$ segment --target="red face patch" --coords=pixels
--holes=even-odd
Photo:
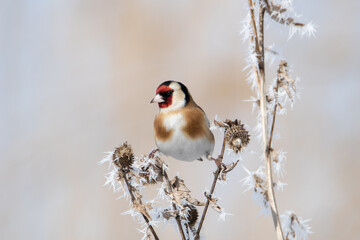
[[[168,91],[173,90],[171,88],[167,86],[162,85],[158,87],[156,91],[156,94],[160,93],[164,93]]]
[[[156,91],[156,94],[159,94],[164,98],[165,102],[159,103],[158,104],[160,108],[166,108],[172,104],[172,95],[168,96],[165,93],[169,91],[173,91],[173,89],[171,89],[171,88],[167,86],[161,85],[161,87],[160,85]]]

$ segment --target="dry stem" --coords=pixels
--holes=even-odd
[[[133,193],[132,187],[129,183],[127,178],[126,173],[124,170],[119,170],[122,171],[124,178],[124,180],[129,191],[130,197],[131,195],[131,200],[133,204],[135,203],[136,199]],[[159,240],[159,238],[156,233],[154,229],[150,223],[149,219],[142,213],[141,214],[148,226],[148,227],[152,233],[155,239],[155,240]],[[139,199],[140,204],[141,203],[141,199]]]
[[[199,240],[200,236],[200,232],[209,206],[211,198],[213,193],[218,179],[222,169],[222,161],[225,149],[226,144],[225,139],[225,133],[224,136],[223,143],[222,147],[221,154],[219,155],[217,160],[221,162],[217,165],[217,169],[215,173],[214,172],[214,177],[210,192],[210,194],[208,195],[206,204],[202,214],[201,220],[200,220],[198,228],[196,232],[195,238],[193,239],[198,240]]]
[[[260,75],[259,77],[256,73],[257,78],[258,88],[260,100],[260,106],[262,126],[262,136],[264,148],[265,162],[266,174],[266,178],[268,190],[267,192],[272,214],[273,220],[277,234],[278,240],[282,240],[284,239],[282,231],[281,224],[279,216],[275,197],[273,185],[274,185],[272,173],[271,162],[271,156],[270,151],[271,147],[271,143],[268,138],[268,126],[267,104],[265,92],[265,66],[264,43],[264,16],[265,10],[262,4],[263,3],[259,3],[259,38],[257,32],[254,33],[255,37],[254,39],[256,48],[254,49],[258,55],[258,66],[253,68],[259,69]],[[249,8],[251,15],[251,23],[254,31],[257,29],[256,24],[254,10],[254,6],[252,0],[248,0]]]
[[[274,109],[273,110],[273,114],[272,125],[271,127],[269,140],[268,145],[268,149],[271,153],[272,148],[271,147],[274,131],[275,122],[276,118],[276,115],[278,103],[275,103]],[[279,87],[279,83],[277,81],[276,86],[276,87],[275,91],[278,92]],[[275,98],[274,101],[276,100]]]
[[[181,220],[179,214],[177,213],[175,218],[178,226],[181,237],[182,240],[186,240],[186,239],[182,226]],[[172,187],[170,181],[166,172],[165,170],[164,172],[164,176],[168,184],[168,190],[171,194],[172,192]],[[177,210],[176,204],[173,201],[172,205],[175,211],[176,210]]]

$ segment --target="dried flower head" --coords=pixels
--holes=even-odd
[[[235,121],[227,120],[224,123],[226,124],[225,129],[225,140],[227,144],[231,149],[237,153],[242,150],[242,148],[247,146],[250,140],[250,136],[247,130],[245,128],[243,123],[242,125],[240,120],[235,119]]]
[[[199,201],[191,196],[190,193],[191,192],[186,186],[184,180],[180,179],[178,176],[174,176],[176,177],[172,180],[170,182],[172,189],[172,193],[168,193],[168,194],[173,200],[177,205],[182,206],[183,199],[184,200],[185,200],[189,203],[198,206],[203,206],[206,204],[204,203]]]
[[[184,207],[185,207],[186,210],[187,208],[187,218],[189,226],[191,227],[195,226],[196,223],[198,219],[199,215],[197,208],[195,206],[186,204]]]
[[[134,155],[131,146],[126,142],[119,146],[121,147],[116,148],[112,156],[113,162],[116,166],[122,169],[128,169],[132,164],[134,160]]]
[[[138,171],[138,180],[142,182],[142,184],[155,184],[158,182],[162,182],[163,180],[163,173],[164,169],[163,168],[164,162],[157,156],[153,156],[153,158],[150,158],[146,156],[143,156],[139,158],[136,158],[134,163],[133,166],[135,166]]]

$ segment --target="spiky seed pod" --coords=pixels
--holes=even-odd
[[[155,184],[159,182],[163,182],[163,177],[162,172],[161,172],[157,169],[152,166],[151,166],[153,169],[157,174],[156,179],[151,178],[149,170],[149,167],[148,167],[144,169],[143,168],[143,172],[139,173],[139,176],[146,180],[147,181],[142,184],[146,185],[151,184]]]
[[[132,164],[134,160],[134,155],[131,146],[126,142],[119,146],[121,147],[116,148],[112,156],[113,162],[116,166],[122,169],[128,169]]]
[[[225,140],[228,146],[237,153],[242,150],[242,148],[247,146],[250,140],[250,136],[247,130],[245,128],[243,123],[242,125],[240,121],[236,119],[235,121],[227,120],[224,123],[228,125],[225,128]]]
[[[196,207],[191,205],[186,205],[183,207],[190,209],[188,210],[188,214],[187,218],[189,226],[191,227],[195,226],[195,225],[197,221],[199,216],[198,211]]]
[[[155,184],[159,182],[163,182],[163,177],[164,177],[162,165],[163,163],[161,159],[157,156],[153,158],[156,161],[149,163],[148,161],[149,159],[144,156],[142,158],[138,159],[135,165],[137,164],[141,165],[138,168],[139,172],[138,174],[141,179],[142,180],[144,185],[151,184]]]

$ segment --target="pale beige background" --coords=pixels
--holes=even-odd
[[[242,101],[253,95],[245,80],[244,61],[247,44],[242,43],[239,35],[240,23],[244,18],[246,1],[131,0],[67,0],[57,1],[35,0],[1,0],[0,5],[0,143],[0,239],[84,239],[88,240],[109,239],[140,239],[139,226],[128,216],[120,215],[129,208],[125,200],[115,200],[118,196],[103,186],[106,167],[96,165],[105,153],[127,139],[138,154],[146,153],[153,147],[152,122],[158,107],[148,104],[158,84],[169,79],[180,80],[188,86],[195,99],[212,120],[217,113],[222,118],[239,118],[253,128],[256,122],[250,104]],[[358,45],[360,32],[359,4],[355,1],[322,1],[295,1],[295,9],[318,26],[316,37],[311,39],[296,37],[287,42],[287,28],[271,24],[266,32],[266,43],[283,45],[283,54],[294,67],[294,74],[301,77],[302,98],[286,116],[279,118],[277,128],[283,137],[274,144],[288,152],[286,171],[283,181],[289,183],[283,192],[278,194],[280,212],[290,209],[305,218],[310,218],[314,233],[310,239],[353,239],[359,236],[360,217],[359,160],[359,124],[360,116],[359,49]],[[259,208],[252,202],[250,193],[244,193],[240,181],[246,174],[239,166],[230,176],[229,184],[218,186],[216,192],[221,198],[220,205],[233,214],[224,222],[217,222],[218,214],[210,210],[203,229],[207,239],[276,239],[270,217],[258,216]],[[178,171],[196,197],[202,198],[202,191],[210,185],[214,164],[210,162],[183,163],[170,159],[171,176]],[[259,148],[253,140],[241,164],[254,171],[260,160],[248,152]],[[171,225],[157,228],[162,239],[178,239]]]

